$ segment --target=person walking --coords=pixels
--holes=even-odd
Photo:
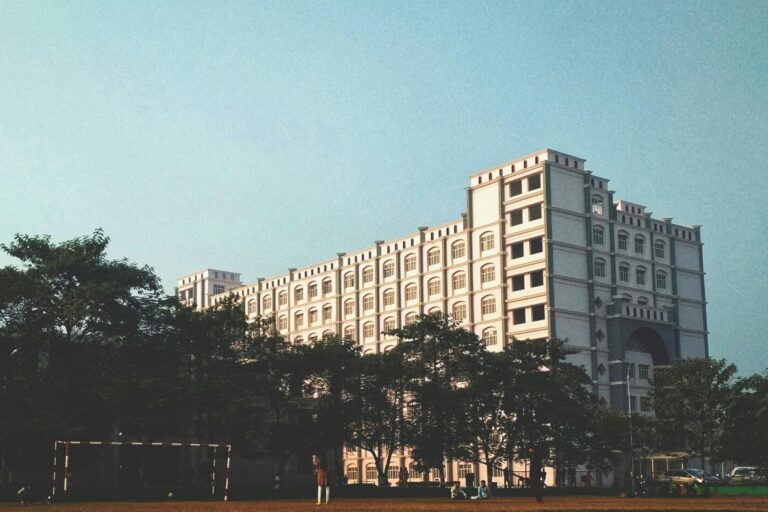
[[[328,504],[330,500],[330,488],[328,480],[328,474],[327,465],[323,457],[319,455],[313,455],[313,465],[315,470],[318,490],[317,501],[317,505],[321,505],[322,501],[323,489],[325,489],[325,503]]]

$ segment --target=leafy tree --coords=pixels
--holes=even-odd
[[[657,369],[654,373],[653,403],[661,436],[668,444],[670,448],[680,448],[686,445],[701,456],[705,466],[707,457],[720,454],[724,437],[725,422],[733,396],[732,383],[737,368],[723,359],[719,360],[704,358],[691,358],[678,361],[666,369]]]
[[[501,467],[501,463],[508,458],[510,438],[504,428],[507,417],[503,407],[506,400],[506,393],[514,392],[511,386],[506,386],[505,382],[510,376],[507,360],[504,353],[500,353],[484,351],[481,355],[480,362],[475,372],[469,376],[468,386],[457,390],[464,414],[458,425],[466,427],[466,432],[459,436],[460,442],[457,452],[457,459],[485,464],[490,471],[495,467]]]
[[[408,441],[412,449],[411,454],[419,469],[439,468],[441,482],[444,481],[443,462],[446,458],[455,456],[457,447],[463,443],[459,436],[467,431],[459,424],[463,416],[460,388],[464,387],[478,367],[480,355],[485,347],[479,340],[476,335],[458,327],[456,323],[439,313],[420,316],[416,322],[392,332],[401,340],[394,350],[402,354],[409,377],[407,385],[408,403],[412,418]]]
[[[404,416],[406,387],[407,381],[402,354],[396,350],[381,354],[369,354],[362,356],[359,362],[359,370],[356,374],[357,388],[351,390],[353,407],[350,418],[348,444],[359,448],[371,454],[377,469],[379,485],[388,486],[387,474],[392,457],[397,451],[404,448],[406,429],[406,420]]]
[[[583,369],[566,362],[567,352],[562,341],[555,339],[546,341],[530,340],[514,340],[505,347],[504,355],[510,376],[504,381],[505,390],[503,407],[506,415],[504,429],[509,439],[509,455],[514,458],[530,460],[531,484],[537,488],[539,484],[538,476],[543,462],[549,460],[552,449],[557,453],[574,454],[584,445],[589,416],[591,398],[586,388],[589,380]]]
[[[740,379],[735,383],[733,401],[726,420],[725,433],[725,448],[724,452],[728,457],[746,464],[752,464],[763,467],[768,466],[768,442],[765,434],[768,430],[768,371],[762,375],[756,374],[746,378]]]

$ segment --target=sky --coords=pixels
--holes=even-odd
[[[767,369],[768,221],[763,197],[768,151],[768,1],[422,2],[192,2],[52,2],[0,0],[0,242],[9,242],[16,233],[49,235],[57,242],[103,230],[111,237],[110,256],[152,266],[170,294],[178,276],[209,267],[239,272],[247,283],[348,252],[458,218],[465,209],[468,175],[548,146],[587,159],[587,169],[609,180],[616,197],[643,204],[658,217],[673,217],[676,224],[702,224],[711,355],[734,362],[743,375]],[[0,266],[15,262],[0,254]]]

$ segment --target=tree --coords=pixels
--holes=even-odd
[[[549,459],[554,448],[555,456],[565,457],[580,452],[586,440],[591,398],[586,387],[590,381],[583,369],[566,362],[568,351],[561,340],[513,340],[505,348],[504,355],[509,373],[503,384],[505,388],[503,406],[506,417],[503,428],[509,439],[508,443],[509,456],[518,459],[528,459],[530,463],[530,483],[536,489],[539,485],[539,474],[543,462]]]
[[[408,442],[412,449],[411,454],[419,469],[439,468],[441,482],[444,481],[443,462],[446,458],[453,457],[462,441],[459,437],[466,430],[458,424],[463,417],[460,389],[466,385],[479,363],[479,357],[484,347],[476,335],[461,328],[447,317],[439,313],[420,316],[416,322],[392,332],[401,340],[394,350],[402,354],[409,377],[407,385],[408,403],[412,419]]]
[[[459,436],[460,442],[457,448],[457,459],[485,464],[490,472],[508,457],[510,439],[503,427],[507,419],[503,406],[506,399],[506,393],[514,392],[512,386],[505,386],[505,381],[510,375],[509,369],[506,365],[507,359],[502,353],[484,351],[481,355],[480,363],[469,379],[467,386],[456,391],[460,394],[458,400],[463,406],[464,417],[458,423],[466,428],[466,432]]]
[[[93,234],[56,244],[46,236],[16,235],[11,243],[0,246],[8,254],[21,262],[21,266],[6,266],[0,270],[0,339],[5,350],[17,353],[12,365],[4,365],[0,422],[3,462],[6,458],[7,447],[12,445],[16,461],[34,464],[40,459],[48,456],[44,441],[59,436],[104,437],[113,431],[116,407],[110,383],[119,361],[113,356],[117,348],[150,334],[163,317],[156,314],[164,299],[158,280],[151,268],[138,266],[125,260],[109,260],[106,252],[110,239],[97,229]]]
[[[653,393],[653,402],[661,436],[671,448],[680,448],[686,445],[702,457],[702,465],[706,469],[706,457],[721,454],[726,416],[733,396],[732,383],[736,368],[733,364],[728,364],[724,359],[718,360],[706,358],[691,358],[678,361],[666,369],[658,369],[654,372]]]
[[[724,452],[726,456],[742,463],[764,467],[768,466],[768,442],[765,434],[768,430],[768,371],[762,375],[756,374],[749,377],[740,379],[735,383],[733,401],[727,416],[724,435]]]
[[[356,373],[357,387],[352,389],[352,412],[350,416],[348,444],[359,448],[371,454],[377,470],[379,485],[388,486],[387,474],[393,455],[405,446],[406,422],[404,415],[407,378],[402,355],[399,351],[390,351],[382,354],[369,354],[362,356],[358,363],[360,368]]]

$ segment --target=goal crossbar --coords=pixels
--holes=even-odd
[[[55,499],[57,484],[57,458],[59,446],[63,445],[64,451],[63,484],[62,488],[65,493],[68,489],[70,453],[70,446],[75,445],[102,446],[147,446],[170,447],[198,447],[212,450],[211,483],[211,495],[215,496],[216,476],[216,450],[220,448],[226,449],[226,468],[224,480],[224,501],[229,501],[229,487],[231,472],[231,465],[232,445],[223,443],[174,442],[106,441],[96,441],[56,440],[54,445],[52,483],[51,499]]]

